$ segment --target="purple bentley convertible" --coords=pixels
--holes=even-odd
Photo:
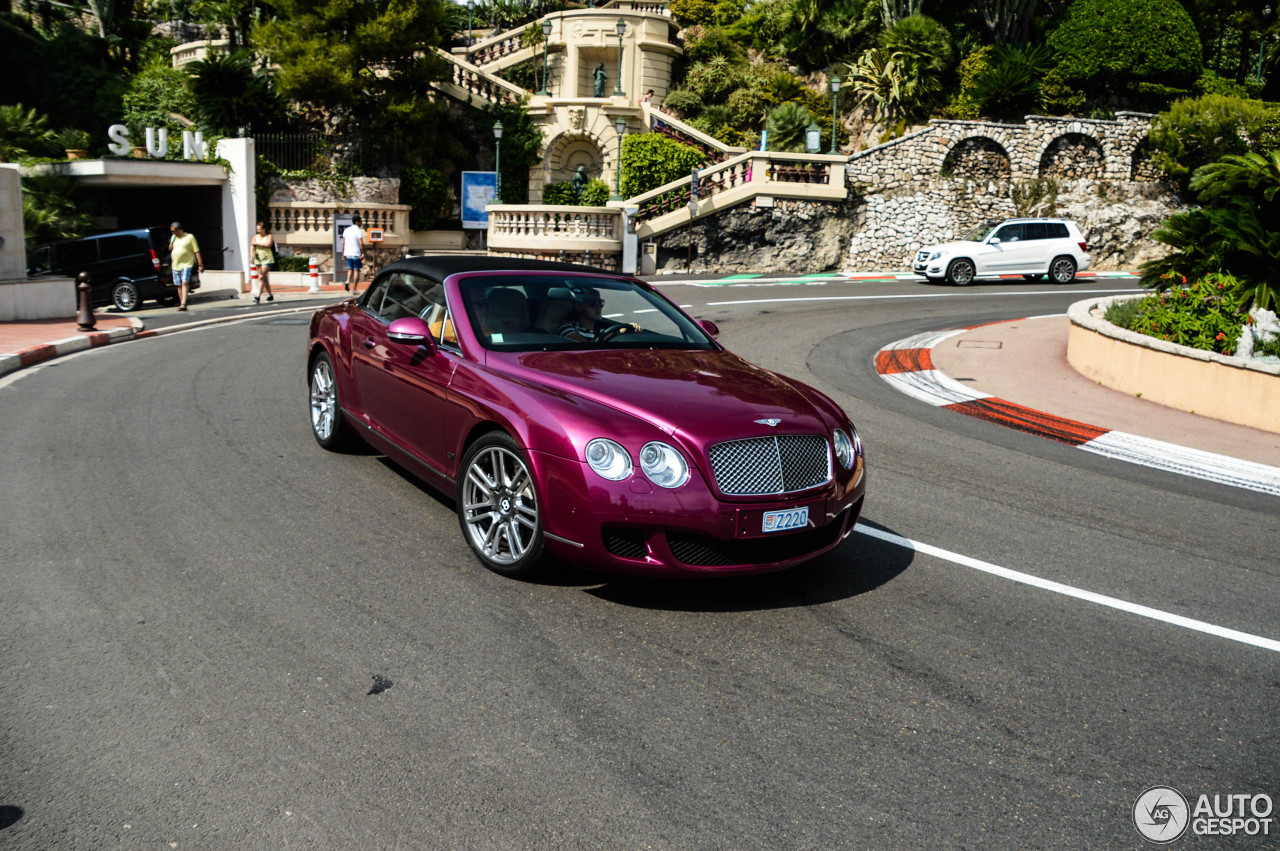
[[[743,360],[716,343],[714,323],[696,321],[643,281],[573,265],[506,258],[424,256],[387,265],[360,297],[319,310],[311,320],[308,360],[312,428],[321,447],[337,450],[358,436],[454,499],[463,536],[483,564],[504,576],[531,577],[547,553],[592,569],[652,575],[736,574],[784,569],[829,551],[853,530],[864,500],[865,466],[860,436],[846,414],[823,393]]]

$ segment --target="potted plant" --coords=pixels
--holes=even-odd
[[[89,156],[90,134],[85,131],[72,128],[68,128],[56,133],[56,141],[61,144],[65,151],[68,160],[84,159]]]

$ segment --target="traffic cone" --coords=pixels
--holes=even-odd
[[[316,258],[313,256],[309,258],[309,270],[310,284],[309,293],[321,293],[318,272],[318,264]]]

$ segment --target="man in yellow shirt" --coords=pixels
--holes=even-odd
[[[169,245],[171,270],[174,284],[179,288],[180,304],[177,310],[185,312],[193,263],[201,273],[204,268],[198,243],[194,235],[185,232],[180,222],[175,221],[171,225],[171,240]]]

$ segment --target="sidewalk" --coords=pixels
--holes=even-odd
[[[221,292],[203,295],[198,291],[189,298],[187,312],[148,303],[145,308],[125,315],[102,307],[95,310],[95,331],[80,332],[76,319],[33,320],[0,322],[0,376],[58,357],[87,349],[157,333],[148,329],[148,319],[156,316],[181,317],[184,321],[171,327],[185,327],[202,322],[201,313],[227,307],[256,308],[247,292],[236,298],[228,298],[229,293]],[[274,304],[317,299],[339,300],[351,296],[340,284],[322,286],[319,293],[310,292],[308,287],[273,287]]]

